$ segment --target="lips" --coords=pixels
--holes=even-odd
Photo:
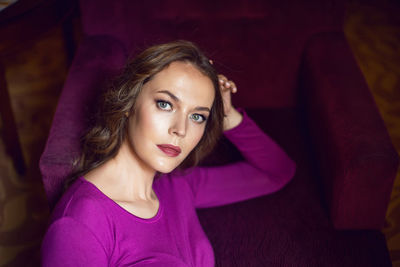
[[[166,144],[161,144],[156,146],[168,156],[173,157],[174,157],[178,156],[181,152],[181,151],[180,147],[172,145]]]

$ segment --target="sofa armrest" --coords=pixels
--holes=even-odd
[[[304,55],[301,68],[301,87],[304,107],[309,128],[311,141],[322,180],[326,203],[334,227],[338,229],[380,229],[384,226],[385,215],[395,177],[399,163],[399,159],[368,87],[347,43],[344,34],[331,32],[316,35],[308,42]]]
[[[62,91],[59,100],[45,148],[41,156],[39,164],[45,189],[51,209],[52,209],[62,192],[63,182],[66,177],[71,171],[72,163],[75,157],[79,156],[80,146],[80,138],[84,130],[91,111],[90,107],[107,81],[121,69],[127,57],[125,49],[121,43],[112,37],[103,35],[104,36],[95,36],[85,37],[78,49]]]

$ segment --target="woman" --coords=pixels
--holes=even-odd
[[[51,221],[42,244],[42,266],[214,266],[213,250],[198,220],[195,209],[227,204],[275,192],[284,186],[294,176],[295,164],[275,142],[263,133],[245,113],[232,107],[230,94],[236,92],[236,86],[222,75],[218,77],[209,59],[191,42],[179,41],[148,48],[127,65],[124,71],[112,88],[105,93],[103,104],[95,124],[85,137],[77,177],[63,195],[52,214]],[[222,132],[243,154],[245,161],[226,166],[205,168],[195,166],[213,147]]]

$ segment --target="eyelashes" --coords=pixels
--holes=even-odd
[[[170,102],[162,100],[156,100],[156,104],[158,108],[162,110],[166,110],[168,111],[172,110],[172,104]]]
[[[159,99],[155,101],[156,103],[157,108],[163,111],[172,111],[173,109],[173,108],[172,104],[168,101],[167,101]],[[201,114],[195,113],[193,114],[191,114],[190,117],[194,122],[200,124],[206,121],[207,119],[207,117]]]
[[[189,117],[193,118],[191,119],[197,123],[202,123],[206,121],[206,117],[200,114],[193,114]]]

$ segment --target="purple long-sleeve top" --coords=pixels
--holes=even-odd
[[[244,157],[245,161],[218,167],[197,167],[184,174],[172,173],[164,175],[154,180],[153,189],[159,200],[160,205],[157,213],[153,218],[143,219],[130,213],[104,194],[94,185],[81,177],[65,192],[53,211],[48,229],[43,240],[41,252],[43,266],[168,266],[214,266],[214,255],[212,247],[201,226],[196,213],[196,208],[214,207],[240,201],[275,192],[289,182],[294,175],[296,168],[294,161],[243,112],[243,121],[236,127],[223,133],[237,147]]]

